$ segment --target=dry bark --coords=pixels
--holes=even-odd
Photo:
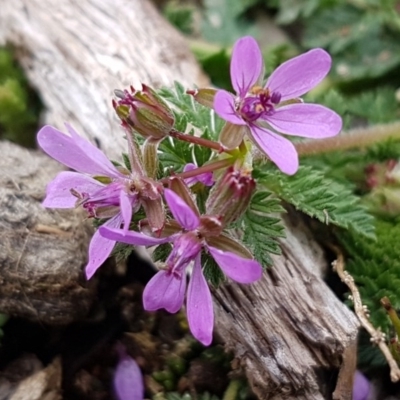
[[[43,154],[25,149],[7,142],[0,142],[0,171],[0,259],[0,312],[36,320],[43,323],[64,324],[85,316],[90,307],[94,290],[93,284],[86,285],[82,271],[86,257],[88,241],[92,231],[89,225],[83,223],[85,216],[78,210],[65,212],[44,209],[41,205],[46,185],[56,172],[61,170],[61,166]]]
[[[116,158],[124,146],[123,135],[109,105],[113,89],[125,87],[133,83],[136,87],[140,81],[158,86],[169,84],[176,79],[189,86],[205,82],[184,41],[157,13],[147,1],[102,0],[66,0],[59,2],[48,0],[2,0],[0,11],[0,41],[12,43],[18,50],[18,57],[32,84],[39,92],[47,109],[44,121],[61,128],[61,122],[67,120],[92,141],[98,143],[109,156]],[[227,284],[214,292],[217,333],[245,367],[252,386],[261,399],[302,399],[313,400],[330,398],[334,387],[326,384],[329,371],[340,368],[344,350],[354,345],[358,325],[354,316],[334,295],[322,280],[320,270],[324,263],[321,249],[307,236],[305,227],[290,223],[287,230],[288,238],[282,242],[283,255],[274,259],[276,267],[258,283],[250,286]],[[36,236],[39,252],[29,245],[21,231],[6,248],[0,268],[5,282],[4,271],[18,265],[19,280],[25,272],[35,275],[37,266],[51,265],[55,273],[61,269],[57,253],[57,233]],[[13,227],[24,227],[25,214],[14,214],[8,209],[6,223],[0,226],[4,237],[12,237]],[[54,211],[50,215],[58,215],[48,224],[62,231],[65,224],[74,224],[73,213],[60,214]],[[85,254],[71,247],[65,250],[65,256],[72,257],[81,267],[85,261]],[[38,212],[39,195],[26,200],[26,207]],[[48,160],[43,162],[49,176],[57,172],[57,167]],[[341,392],[342,400],[349,399],[349,381]],[[43,190],[44,184],[35,183],[34,188],[39,192]],[[18,197],[20,185],[16,179],[16,191],[11,196]],[[24,255],[21,259],[17,254],[24,244]],[[87,245],[88,237],[83,235],[83,248]]]

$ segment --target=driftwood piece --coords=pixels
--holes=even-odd
[[[45,122],[61,128],[66,120],[79,132],[99,144],[109,157],[118,158],[125,147],[125,141],[111,105],[114,90],[127,88],[130,84],[139,89],[142,82],[158,87],[171,84],[176,80],[191,87],[195,84],[201,85],[207,83],[207,79],[201,71],[183,38],[165,21],[148,1],[104,0],[1,0],[0,13],[0,43],[10,43],[16,48],[18,57],[32,85],[37,88],[46,108]]]
[[[18,57],[32,84],[40,93],[47,109],[45,121],[61,128],[61,122],[67,120],[94,142],[98,142],[109,156],[116,158],[124,146],[123,136],[109,106],[112,91],[140,81],[156,85],[171,84],[174,79],[188,85],[202,84],[204,80],[184,41],[157,13],[147,1],[99,0],[55,2],[51,0],[2,0],[0,11],[0,41],[12,43],[18,50]],[[319,270],[323,264],[321,249],[307,236],[305,227],[290,223],[287,231],[288,239],[282,242],[283,256],[274,258],[276,267],[257,284],[250,286],[241,286],[231,283],[214,292],[217,332],[228,348],[232,350],[245,368],[250,382],[260,399],[330,399],[336,382],[325,383],[336,375],[328,372],[340,368],[343,351],[349,346],[353,346],[357,331],[357,323],[353,314],[340,302],[323,282]],[[48,258],[52,249],[47,247],[48,252],[36,252],[32,249],[29,255],[37,265],[54,262]],[[15,225],[21,224],[22,217],[15,215]],[[70,214],[65,214],[64,224],[71,219]],[[21,259],[19,266],[21,271],[26,267]],[[52,247],[51,240],[42,245]]]
[[[315,400],[330,399],[336,383],[331,369],[341,368],[343,353],[348,348],[355,350],[358,322],[352,312],[343,305],[322,280],[320,268],[325,265],[324,257],[321,249],[315,242],[302,222],[293,216],[288,222],[286,232],[287,238],[281,242],[282,256],[273,256],[274,266],[261,281],[251,285],[228,284],[214,291],[218,333],[223,339],[227,348],[232,350],[244,368],[256,394],[262,399],[284,399]],[[351,400],[352,380],[350,371],[349,393],[340,400]]]

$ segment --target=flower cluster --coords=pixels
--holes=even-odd
[[[125,164],[112,163],[99,149],[77,134],[71,126],[67,125],[68,135],[48,126],[42,128],[37,137],[39,145],[47,154],[75,171],[61,172],[48,186],[43,205],[50,208],[73,208],[79,206],[100,225],[90,242],[86,276],[89,280],[109,256],[117,242],[135,246],[157,246],[169,243],[172,249],[162,262],[159,272],[148,282],[143,294],[144,309],[151,311],[162,309],[175,313],[181,309],[186,300],[187,317],[192,334],[205,345],[211,344],[214,319],[212,298],[202,263],[204,257],[215,262],[214,268],[218,268],[228,278],[241,284],[250,284],[262,278],[262,266],[242,243],[231,235],[231,228],[240,221],[256,190],[256,181],[252,178],[251,144],[243,141],[246,132],[257,146],[285,173],[294,174],[299,166],[295,145],[275,132],[314,138],[321,138],[336,135],[341,127],[341,119],[334,112],[319,105],[303,103],[299,97],[322,80],[330,68],[330,57],[324,50],[316,49],[286,62],[274,72],[263,87],[259,85],[263,68],[260,50],[254,39],[247,37],[238,41],[234,48],[231,65],[231,77],[236,96],[222,90],[202,89],[189,92],[202,104],[213,107],[218,114],[227,121],[219,136],[219,142],[175,130],[175,115],[166,101],[148,86],[143,85],[142,90],[117,91],[113,105],[126,133],[128,148]],[[182,166],[182,172],[167,170],[159,171],[158,146],[166,138],[209,148],[210,159],[199,167],[193,162]],[[125,370],[137,368],[124,356],[117,374],[117,387],[124,391]]]

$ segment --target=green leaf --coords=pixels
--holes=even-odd
[[[156,248],[152,254],[152,258],[154,262],[160,261],[165,262],[165,261],[170,253],[171,253],[172,247],[170,243],[166,243],[158,246]]]
[[[213,258],[207,253],[203,252],[201,256],[201,263],[203,267],[203,273],[206,279],[210,283],[215,287],[217,287],[225,280],[225,276]]]
[[[191,34],[193,30],[193,14],[194,10],[193,6],[180,4],[176,1],[169,1],[163,9],[163,13],[167,20],[179,30],[185,34]]]
[[[242,219],[244,234],[243,240],[246,245],[253,250],[254,256],[262,265],[265,268],[273,264],[270,254],[281,254],[280,247],[277,238],[285,237],[284,228],[281,223],[281,219],[275,215],[284,212],[281,201],[277,198],[269,191],[261,190],[254,195],[248,208]]]
[[[159,158],[162,165],[164,171],[167,172],[171,170],[175,172],[182,172],[184,166],[188,163],[192,162],[192,156],[190,147],[189,143],[177,140],[173,140],[168,138],[163,140],[159,146],[159,152],[160,150]]]
[[[390,322],[383,308],[380,304],[380,299],[385,296],[389,298],[394,308],[399,310],[400,306],[400,249],[398,242],[400,235],[400,222],[376,220],[376,234],[377,240],[373,241],[352,232],[341,232],[337,234],[338,239],[345,250],[348,256],[346,263],[346,268],[353,277],[359,289],[363,302],[369,309],[371,316],[371,322],[376,326],[380,326],[384,332],[389,333]]]
[[[208,128],[208,134],[212,140],[216,140],[225,122],[215,114],[213,110],[206,107],[196,102],[191,95],[186,94],[186,90],[180,83],[175,82],[174,88],[162,88],[157,93],[167,101],[176,107],[176,115],[181,118],[184,116],[189,123],[195,127],[200,129],[203,136],[205,128]],[[180,130],[177,126],[176,130]]]
[[[398,37],[400,28],[398,23],[394,24],[391,16],[392,12],[384,7],[374,7],[370,9],[362,6],[358,7],[346,4],[340,4],[334,7],[325,8],[313,14],[305,23],[305,30],[303,44],[307,47],[326,47],[333,56],[333,63],[332,73],[339,79],[346,81],[357,79],[368,79],[380,77],[400,65],[400,44]]]
[[[285,175],[279,171],[270,169],[265,165],[260,169],[256,169],[253,175],[259,178],[263,185],[285,201],[291,204],[297,209],[312,217],[316,218],[323,223],[336,225],[346,229],[351,229],[360,234],[370,238],[374,238],[374,230],[373,217],[368,213],[366,208],[360,203],[360,199],[352,193],[350,189],[342,183],[338,182],[326,177],[320,170],[313,169],[308,166],[301,166],[296,174],[292,176]]]
[[[246,35],[254,35],[254,27],[240,15],[245,11],[241,0],[204,0],[203,2],[205,10],[203,23],[201,29],[203,37],[210,42],[216,42],[225,45],[230,45],[239,38]]]

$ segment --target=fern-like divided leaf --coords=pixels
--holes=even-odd
[[[390,324],[383,308],[380,304],[380,299],[385,296],[389,298],[395,309],[400,309],[400,248],[398,245],[400,234],[400,223],[376,220],[376,230],[377,240],[374,241],[361,237],[353,232],[342,232],[338,237],[348,256],[346,263],[346,268],[354,278],[360,292],[363,302],[369,309],[371,316],[371,320],[376,327],[381,327],[384,332],[388,333]]]
[[[165,100],[172,105],[175,118],[175,124],[174,128],[178,131],[192,135],[196,134],[203,138],[211,140],[216,140],[224,123],[214,112],[213,110],[203,106],[195,101],[193,97],[187,94],[185,89],[180,83],[175,83],[174,89],[164,88],[159,90],[158,94]],[[199,167],[212,158],[212,152],[209,148],[197,146],[184,142],[178,140],[166,139],[159,145],[159,156],[164,172],[166,172],[171,169],[175,172],[181,172],[185,164],[194,162]]]
[[[196,102],[192,96],[186,94],[186,90],[180,83],[175,82],[174,88],[162,88],[157,93],[167,101],[175,106],[175,112],[178,117],[184,115],[189,123],[193,126],[203,131],[208,127],[210,138],[216,140],[224,124],[224,121],[216,115],[214,111]]]
[[[313,169],[308,166],[301,166],[296,174],[292,176],[288,176],[278,171],[270,169],[265,165],[254,171],[254,174],[265,187],[270,190],[286,202],[292,204],[297,209],[312,217],[318,218],[316,219],[327,224],[333,224],[346,229],[350,229],[369,238],[375,238],[373,218],[367,211],[366,207],[361,204],[359,198],[353,194],[351,190],[343,184],[326,177],[322,171]]]
[[[277,238],[285,237],[284,228],[281,223],[281,219],[273,215],[283,212],[284,210],[279,199],[270,192],[261,190],[257,192],[253,197],[249,206],[242,220],[244,231],[244,242],[252,250],[255,257],[262,265],[265,268],[272,265],[272,260],[269,254],[281,254],[281,250]]]

